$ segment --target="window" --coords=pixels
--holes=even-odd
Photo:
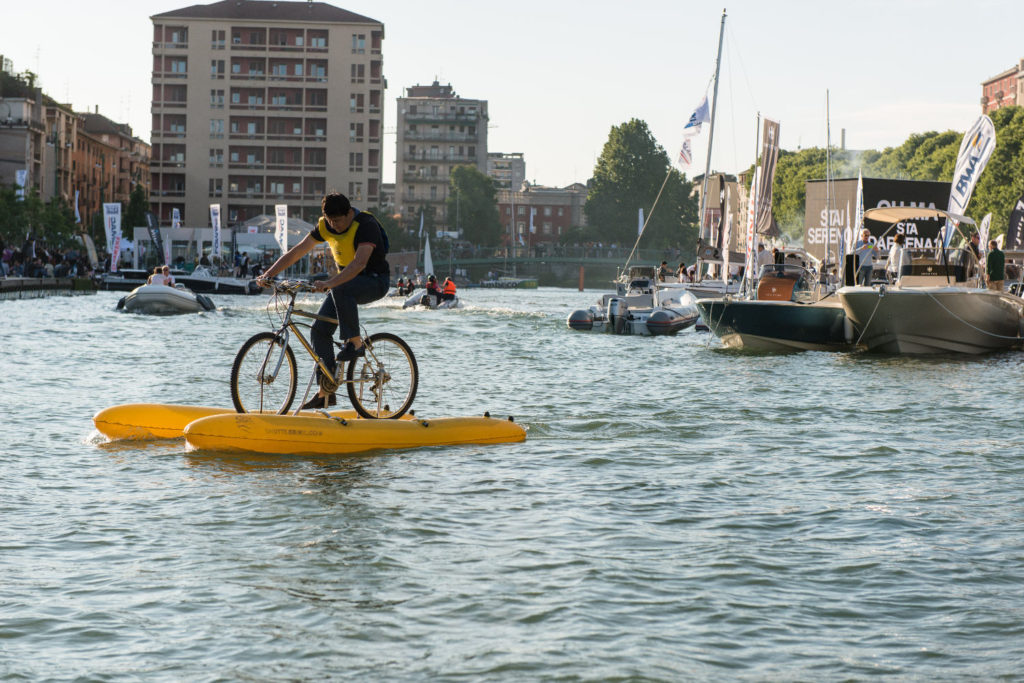
[[[211,108],[223,108],[224,104],[224,89],[216,89],[210,91],[210,100]]]
[[[547,217],[551,216],[552,215],[551,211],[551,207],[547,206],[543,208],[543,215]]]
[[[315,62],[310,64],[309,75],[315,78],[326,78],[326,65],[322,63]]]
[[[169,43],[186,44],[188,41],[188,33],[186,28],[176,28],[171,30]]]
[[[262,94],[257,93],[255,94],[248,94],[248,105],[259,105],[263,104],[263,98]]]
[[[224,121],[221,119],[211,119],[210,124],[210,129],[211,137],[222,137],[224,132]]]
[[[225,30],[212,30],[211,39],[211,47],[214,49],[224,49],[225,45]]]
[[[360,82],[364,79],[365,75],[365,65],[361,64],[352,64],[350,70],[351,74],[351,78],[355,81]]]
[[[283,77],[288,75],[287,65],[282,63],[276,63],[271,65],[271,74],[275,76]]]
[[[256,135],[256,123],[251,121],[247,123],[247,135]]]
[[[223,149],[214,148],[210,150],[209,162],[211,166],[218,166],[223,165],[224,155]]]
[[[231,104],[239,104],[241,99],[240,92],[236,91],[231,91]]]
[[[272,181],[268,183],[269,193],[272,194],[283,195],[285,192],[284,183],[279,181]]]
[[[278,93],[271,96],[271,105],[286,105],[288,104],[286,95]]]
[[[295,45],[300,47],[304,45],[304,37],[300,35],[299,35],[295,37]]]
[[[211,76],[214,78],[223,78],[225,71],[225,60],[211,60]]]
[[[326,164],[326,150],[322,149],[306,149],[307,160],[307,164],[317,166],[322,166]]]
[[[327,90],[307,90],[307,106],[324,107],[327,105]]]
[[[241,72],[241,64],[237,62],[232,62],[231,68],[231,72],[234,74],[240,74]]]
[[[230,162],[235,163],[239,162],[240,156],[239,152],[236,150],[230,150]]]
[[[365,34],[352,34],[352,52],[356,54],[361,54],[365,53]]]
[[[223,192],[223,180],[219,178],[209,178],[209,192],[210,196],[222,196]]]
[[[171,59],[171,72],[178,74],[187,74],[187,59]]]
[[[302,76],[304,71],[302,63],[298,63],[294,65],[294,75],[297,76]]]
[[[315,48],[327,48],[327,35],[315,35],[311,32],[309,37],[310,39],[310,47]]]

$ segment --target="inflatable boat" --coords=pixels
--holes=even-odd
[[[147,284],[136,288],[118,302],[117,309],[135,313],[139,313],[155,315],[168,315],[208,311],[215,310],[215,305],[210,298],[202,294],[196,294],[182,285],[171,286],[160,284]]]

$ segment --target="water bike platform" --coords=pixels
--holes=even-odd
[[[363,419],[353,410],[334,410],[326,415],[317,411],[302,412],[298,415],[238,413],[231,409],[182,405],[139,403],[114,406],[100,411],[92,418],[97,430],[110,440],[148,440],[184,438],[189,450],[214,450],[277,454],[316,455],[343,454],[382,449],[402,449],[432,446],[508,443],[526,441],[526,429],[511,419],[505,420],[488,417],[447,417],[426,419],[408,414],[399,419]]]

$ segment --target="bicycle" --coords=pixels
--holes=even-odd
[[[341,378],[345,363],[338,363],[336,374],[332,375],[298,327],[311,327],[311,323],[295,322],[292,317],[302,317],[337,324],[338,320],[296,309],[295,300],[299,292],[315,290],[309,282],[291,280],[270,282],[274,295],[268,310],[282,295],[288,298],[280,326],[272,331],[258,333],[245,342],[236,355],[231,372],[231,393],[235,409],[240,413],[253,412],[287,414],[296,394],[297,370],[295,355],[288,343],[293,335],[314,361],[314,368],[303,398],[304,403],[316,378],[318,368],[321,372],[319,386],[332,394],[342,385],[346,386],[349,399],[359,415],[365,418],[395,419],[400,417],[410,409],[418,388],[418,368],[413,352],[407,343],[396,335],[389,333],[361,334],[365,355],[347,363],[345,378]],[[342,346],[335,340],[335,346]]]

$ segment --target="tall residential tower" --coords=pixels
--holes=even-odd
[[[288,204],[290,214],[315,223],[323,194],[334,189],[347,194],[361,209],[380,202],[384,80],[382,72],[383,23],[324,3],[247,0],[226,0],[207,5],[196,5],[153,16],[152,184],[151,205],[161,224],[170,225],[173,208],[179,209],[184,226],[207,226],[210,203],[221,203],[225,225],[237,224],[260,214],[273,214],[274,204]]]

